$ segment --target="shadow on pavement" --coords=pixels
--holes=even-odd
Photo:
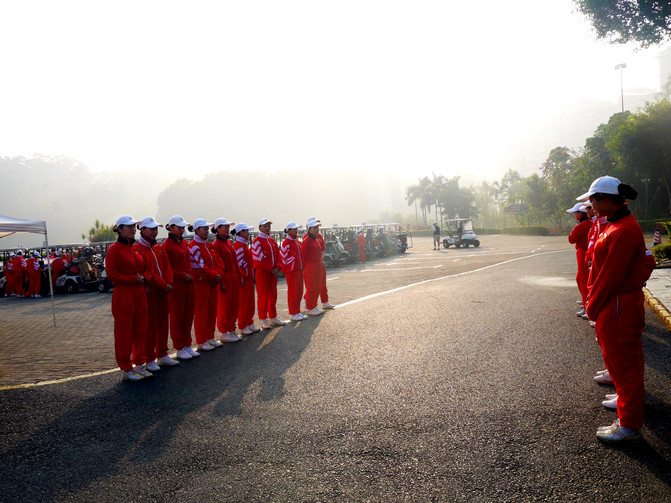
[[[159,459],[172,442],[185,421],[206,435],[217,420],[242,414],[245,401],[270,401],[284,397],[284,374],[297,362],[308,345],[322,317],[299,322],[304,328],[297,330],[295,322],[271,331],[256,334],[239,343],[229,344],[171,368],[164,368],[155,377],[134,383],[121,381],[119,374],[75,381],[43,389],[12,390],[0,394],[0,411],[3,417],[3,433],[0,439],[0,486],[0,501],[54,501],[67,494],[74,494],[100,480],[115,476]],[[245,397],[259,382],[261,387],[257,397]],[[91,387],[107,389],[90,398]],[[203,453],[184,452],[187,459]],[[182,444],[188,446],[193,439],[187,438]],[[35,402],[40,404],[39,411],[33,410]],[[114,383],[109,387],[109,379],[120,379]]]

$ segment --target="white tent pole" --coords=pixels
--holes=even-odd
[[[46,224],[45,226],[45,240],[47,256],[47,260],[49,276],[50,295],[51,297],[52,310],[53,324],[55,328],[56,326],[55,308],[54,301],[54,293],[53,288],[52,273],[51,262],[49,256],[49,250],[48,235],[46,229]]]

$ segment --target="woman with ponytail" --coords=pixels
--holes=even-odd
[[[235,227],[234,232],[236,239],[234,246],[237,261],[241,274],[241,285],[239,291],[238,327],[243,335],[250,335],[261,330],[254,325],[254,310],[255,306],[254,293],[254,271],[252,263],[252,255],[249,247],[250,231],[254,228],[248,226],[244,223],[238,223]]]
[[[577,271],[576,280],[582,299],[582,310],[576,313],[578,317],[583,317],[586,313],[585,307],[587,303],[587,282],[588,270],[585,256],[588,245],[588,236],[592,223],[588,217],[583,203],[578,203],[572,208],[566,211],[569,213],[573,213],[576,220],[578,222],[570,234],[568,238],[569,243],[574,244],[576,249]]]
[[[136,225],[140,222],[125,214],[117,220],[113,231],[118,234],[117,241],[110,246],[105,256],[105,268],[108,278],[114,286],[111,308],[114,320],[114,342],[116,361],[123,373],[123,380],[136,381],[153,375],[142,367],[146,360],[144,348],[147,329],[147,299],[145,287],[146,279],[144,275],[145,268],[143,258],[139,251],[133,248]],[[132,364],[136,364],[135,370]]]
[[[288,292],[288,305],[291,321],[301,321],[308,318],[301,313],[301,298],[303,294],[303,262],[300,245],[297,239],[297,235],[299,226],[293,222],[289,222],[285,229],[286,237],[283,241],[280,251],[280,265],[282,273],[285,275]]]
[[[639,439],[643,424],[645,400],[644,373],[644,359],[641,338],[645,325],[644,296],[642,290],[654,267],[645,245],[642,230],[628,208],[625,201],[637,198],[637,192],[631,187],[610,176],[603,176],[593,182],[588,192],[580,196],[578,200],[588,199],[599,216],[607,218],[607,224],[594,243],[592,255],[592,266],[588,281],[588,300],[586,308],[589,319],[596,322],[596,333],[606,366],[616,389],[616,403],[618,418],[612,425],[599,428],[596,434],[599,439],[606,442],[624,442]]]

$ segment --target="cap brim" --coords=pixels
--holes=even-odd
[[[576,198],[577,201],[583,201],[589,198],[593,193],[589,191],[584,194]]]

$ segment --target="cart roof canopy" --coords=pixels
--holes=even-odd
[[[0,238],[19,233],[39,233],[46,234],[47,230],[46,225],[46,221],[32,220],[26,220],[0,215]]]

